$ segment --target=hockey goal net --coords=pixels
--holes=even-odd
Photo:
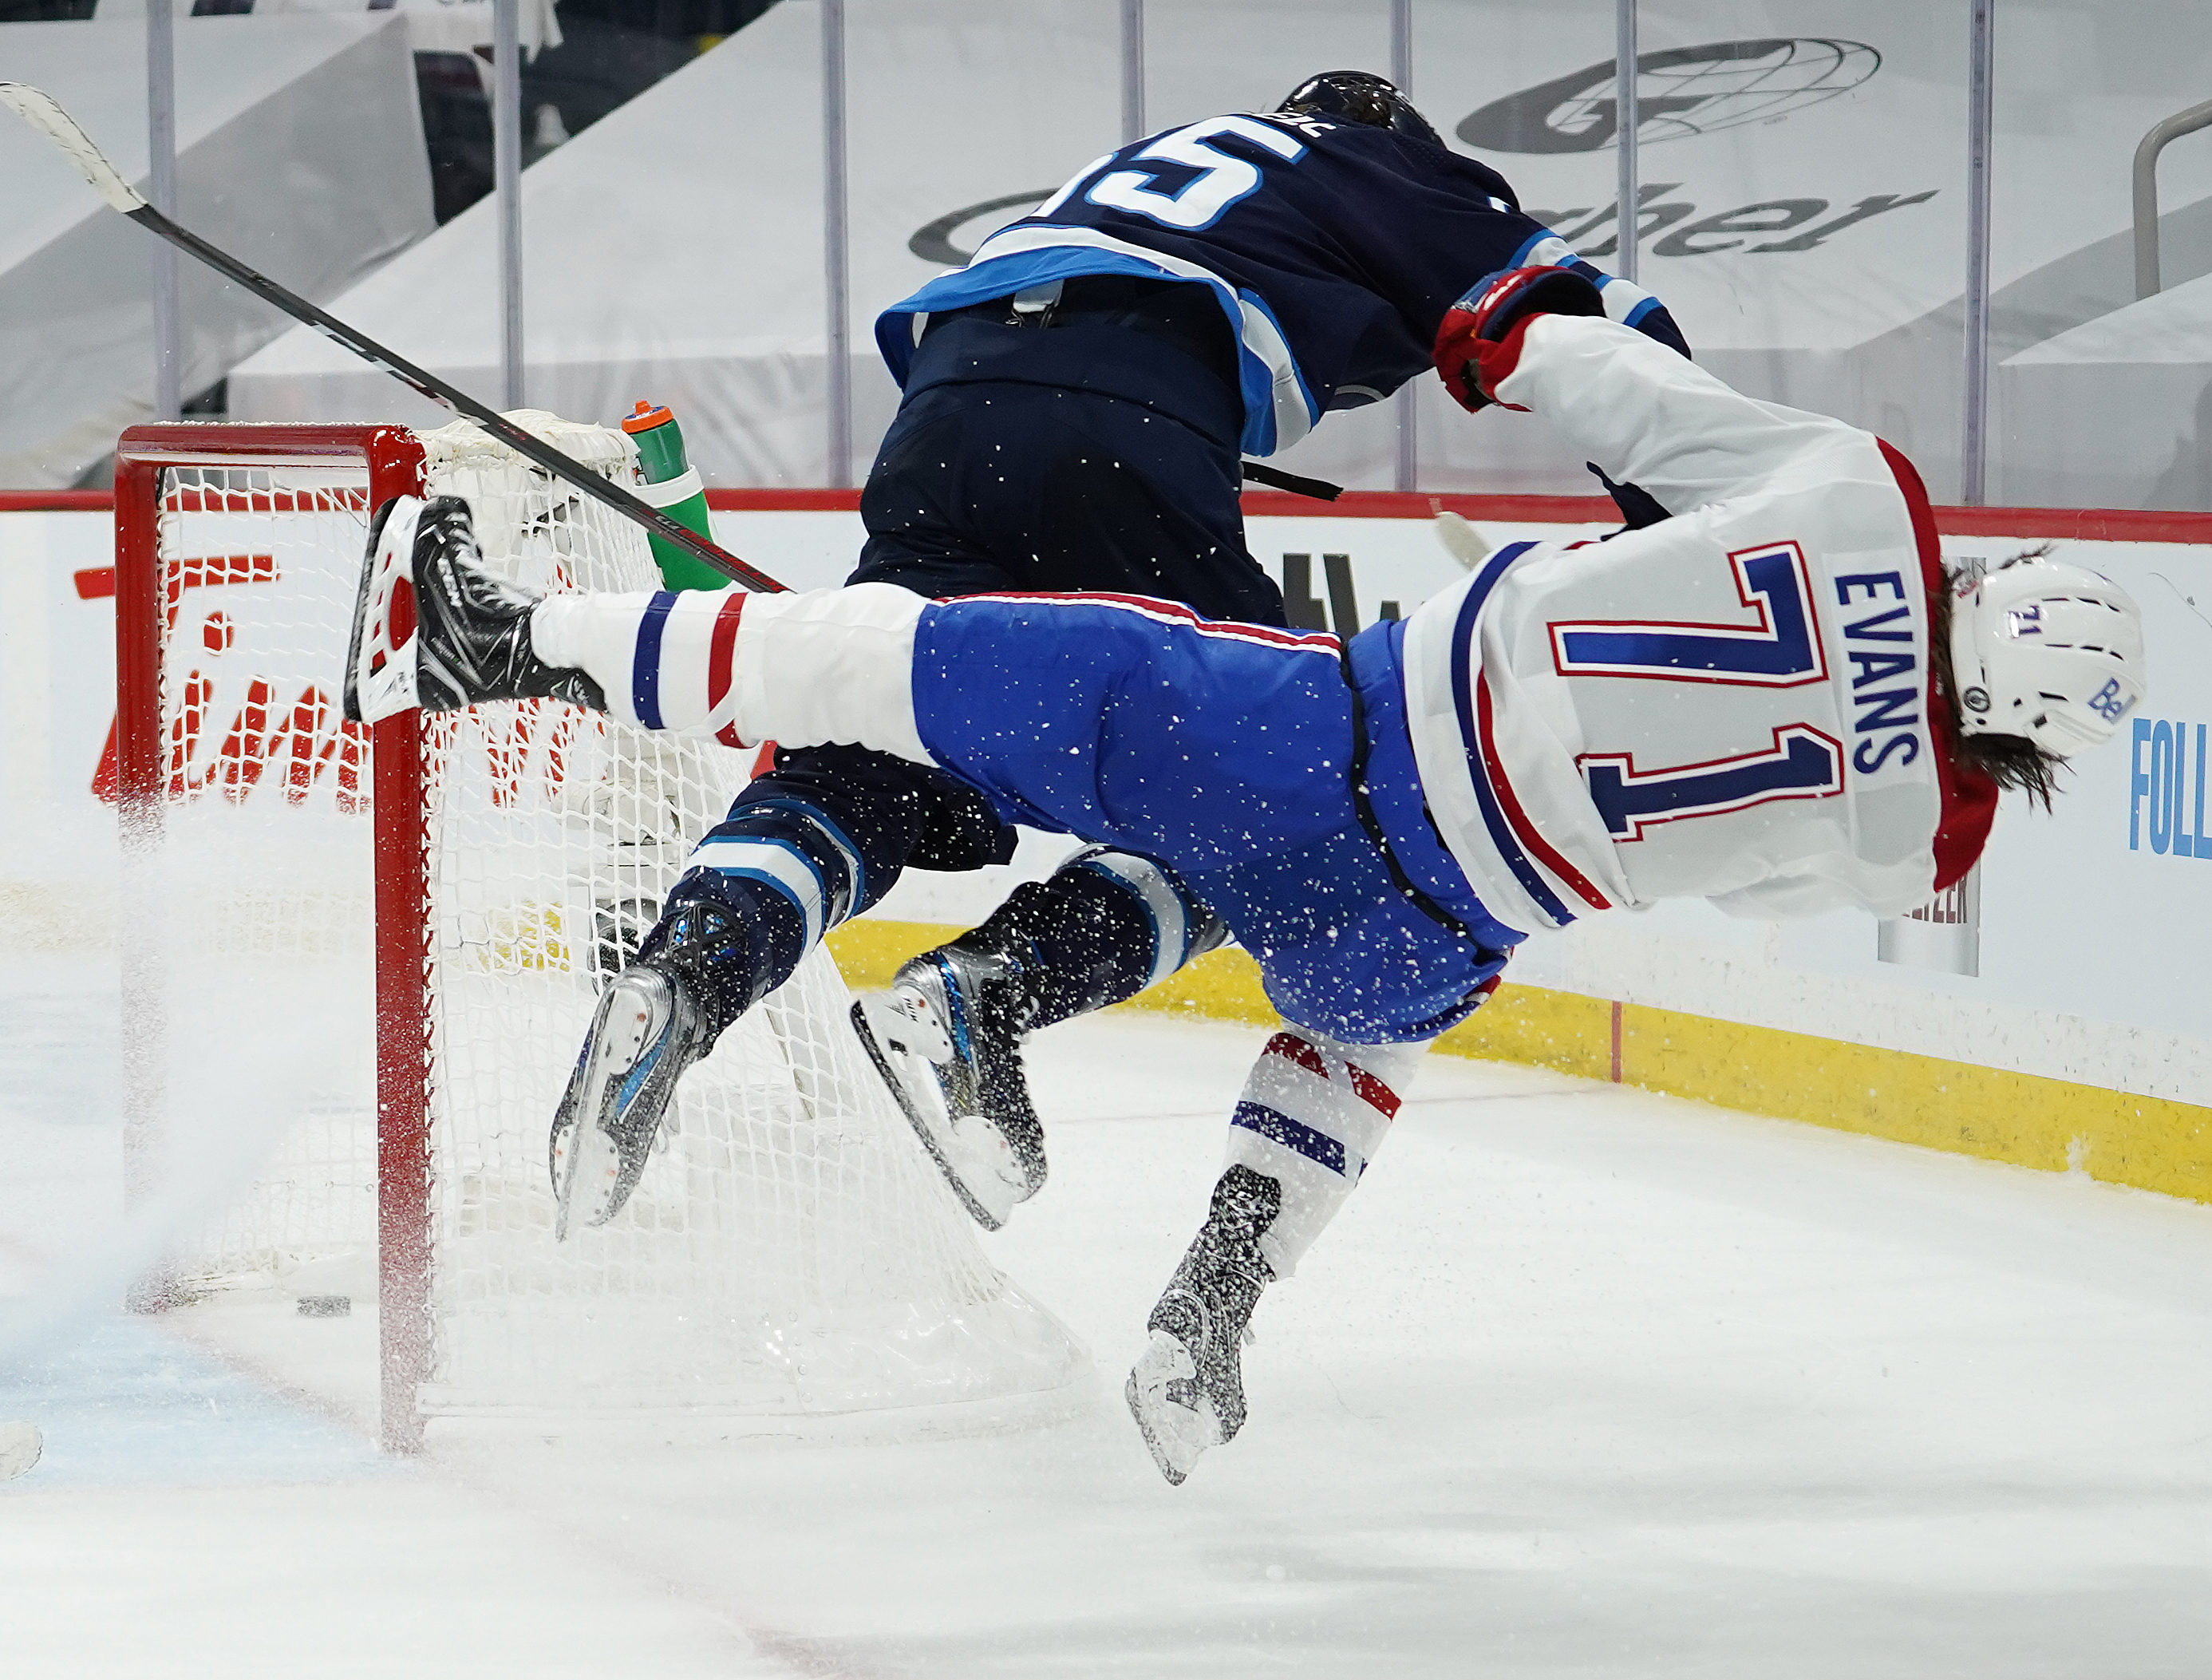
[[[348,625],[371,509],[397,493],[465,496],[489,564],[538,589],[659,587],[643,533],[462,422],[434,432],[356,426],[161,425],[125,434],[117,472],[118,707],[112,777],[127,837],[124,930],[127,1135],[142,1177],[173,1179],[233,1156],[257,1162],[224,1215],[167,1262],[168,1287],[376,1293],[386,1440],[403,1448],[438,1414],[682,1409],[740,1418],[1018,1403],[1073,1384],[1087,1362],[1064,1328],[994,1270],[875,1079],[850,1032],[843,982],[823,951],[728,1034],[680,1088],[676,1132],[615,1221],[556,1245],[546,1156],[549,1124],[602,981],[635,946],[695,843],[749,776],[750,755],[644,733],[548,701],[356,728],[337,713]],[[529,413],[515,417],[600,472],[632,482],[635,449],[621,433]]]

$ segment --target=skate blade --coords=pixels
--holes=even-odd
[[[878,994],[854,1001],[851,1013],[855,1032],[899,1108],[963,1208],[984,1230],[1002,1228],[1026,1184],[1003,1135],[981,1116],[953,1117],[945,1110],[930,1059],[911,1047],[922,1038],[913,1019],[887,995]]]
[[[592,1227],[606,1223],[620,1208],[614,1199],[622,1165],[619,1148],[603,1129],[611,1103],[643,1056],[653,1025],[653,1011],[624,993],[618,980],[609,987],[592,1026],[586,1046],[556,1120],[550,1149],[556,1203],[555,1235],[564,1241],[577,1221]]]
[[[42,1433],[35,1425],[27,1422],[0,1423],[0,1482],[24,1475],[39,1463],[43,1449]]]
[[[1196,1409],[1179,1404],[1166,1397],[1170,1382],[1194,1380],[1196,1367],[1186,1347],[1174,1337],[1158,1330],[1151,1332],[1151,1343],[1125,1383],[1124,1399],[1156,1465],[1170,1485],[1181,1486],[1204,1451],[1221,1443],[1222,1436],[1210,1403],[1201,1398]]]
[[[422,502],[416,497],[401,496],[387,504],[365,560],[351,625],[343,699],[344,717],[356,723],[374,723],[414,708],[417,703],[417,647],[413,633],[412,557]]]
[[[582,1129],[574,1147],[568,1200],[562,1223],[563,1231],[578,1220],[587,1228],[605,1225],[620,1208],[616,1199],[623,1164],[620,1150],[604,1131],[595,1126]]]
[[[551,1175],[556,1203],[554,1235],[556,1242],[565,1241],[568,1237],[578,1154],[575,1146],[577,1130],[574,1123],[563,1124],[562,1119],[556,1118],[550,1147]]]

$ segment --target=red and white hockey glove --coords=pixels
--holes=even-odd
[[[1602,317],[1606,312],[1597,286],[1577,271],[1560,266],[1537,266],[1504,271],[1486,277],[1445,312],[1432,351],[1433,363],[1455,401],[1472,413],[1495,402],[1494,387],[1517,363],[1522,332],[1528,320],[1543,313]]]

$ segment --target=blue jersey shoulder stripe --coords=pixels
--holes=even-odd
[[[1027,288],[1088,275],[1115,274],[1161,280],[1190,278],[1170,271],[1160,263],[1128,252],[1103,252],[1085,247],[1066,245],[979,258],[969,266],[939,277],[883,312],[875,326],[878,346],[894,377],[903,386],[914,359],[915,320],[923,315],[955,310],[1007,295]],[[1214,278],[1212,283],[1226,295],[1226,285]]]
[[[1548,229],[1540,229],[1518,247],[1505,266],[1510,269],[1530,265],[1534,254],[1539,247],[1558,237]],[[1562,249],[1565,250],[1564,241],[1560,241]]]

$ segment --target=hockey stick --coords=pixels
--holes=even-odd
[[[734,581],[759,592],[781,592],[786,587],[522,429],[428,372],[416,366],[197,236],[158,210],[133,188],[52,96],[27,84],[0,81],[0,100],[66,155],[112,208],[441,406],[476,422],[517,453]]]

